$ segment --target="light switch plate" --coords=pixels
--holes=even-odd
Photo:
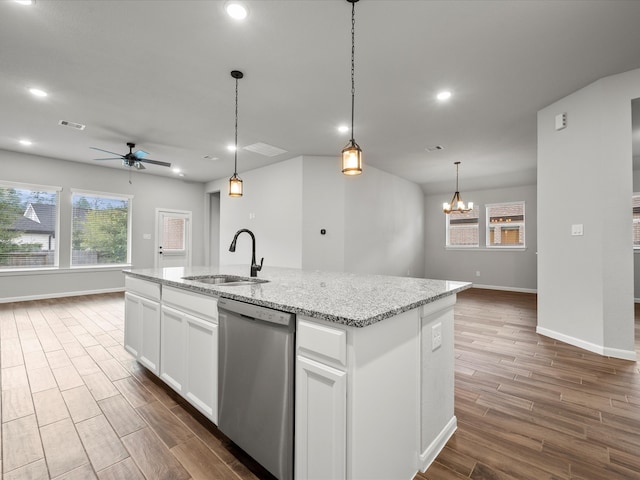
[[[571,227],[571,235],[574,236],[583,236],[583,224],[573,224]]]
[[[151,240],[151,234],[149,233],[144,233],[143,235],[143,239],[147,240]]]

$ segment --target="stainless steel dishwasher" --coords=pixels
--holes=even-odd
[[[289,313],[228,299],[221,298],[218,303],[219,313],[219,365],[218,388],[218,428],[237,445],[280,480],[293,480],[294,388],[295,315]]]

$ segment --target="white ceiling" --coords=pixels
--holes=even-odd
[[[344,0],[248,0],[249,16],[243,23],[227,18],[221,1],[114,1],[40,0],[29,8],[7,0],[0,3],[0,148],[81,162],[107,156],[88,148],[92,146],[126,154],[126,141],[133,141],[157,160],[170,162],[184,171],[186,181],[206,181],[232,175],[234,155],[225,149],[234,139],[234,82],[229,72],[236,68],[246,75],[239,83],[239,146],[262,142],[285,149],[288,153],[271,158],[243,150],[238,151],[238,173],[302,154],[336,157],[350,137],[337,132],[337,125],[350,122],[350,52],[351,4]],[[460,187],[467,190],[535,182],[536,154],[536,111],[602,77],[640,67],[640,0],[435,1],[361,0],[356,5],[356,88],[355,139],[363,149],[365,163],[417,182],[428,192],[448,192],[454,185],[454,161],[461,161]],[[59,126],[59,119],[88,125],[83,132]],[[444,105],[433,98],[444,87],[455,93]],[[46,99],[33,98],[27,91],[34,85],[50,92]],[[145,174],[174,175],[170,169],[148,165]],[[431,154],[426,147],[441,144],[445,149]],[[17,140],[27,137],[35,143],[25,148]],[[100,164],[124,168],[117,160]]]

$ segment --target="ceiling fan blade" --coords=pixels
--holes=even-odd
[[[117,155],[119,157],[117,158],[122,158],[123,156],[117,153],[109,151],[95,147],[90,147],[88,148],[92,149],[108,153],[113,155]]]
[[[102,158],[92,159],[96,161],[113,160],[119,160],[122,158],[120,157],[113,157],[111,158]]]
[[[142,159],[149,155],[149,153],[145,151],[141,150],[137,150],[137,151],[133,153],[133,156],[140,160],[141,159]]]
[[[158,165],[160,166],[171,167],[171,163],[159,161],[148,159],[141,159],[138,161],[143,162]]]

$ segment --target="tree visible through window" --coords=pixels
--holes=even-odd
[[[0,269],[51,267],[56,265],[56,242],[58,227],[58,187],[32,187],[25,185],[0,184]]]
[[[72,196],[72,266],[87,265],[129,264],[129,217],[130,203],[129,198],[123,197],[88,194],[75,192]]]
[[[486,205],[486,218],[487,226],[486,230],[487,234],[486,243],[487,247],[500,247],[525,248],[525,206],[524,202],[512,202],[508,203]]]

